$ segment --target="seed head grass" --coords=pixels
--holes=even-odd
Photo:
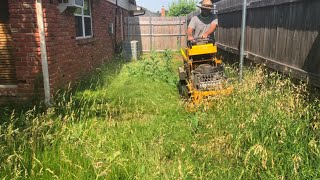
[[[92,76],[80,82],[75,86],[59,91],[54,97],[53,107],[46,109],[40,104],[30,108],[1,107],[0,142],[0,179],[7,179],[309,179],[320,178],[320,130],[320,107],[318,97],[311,93],[305,83],[292,83],[291,79],[276,72],[271,72],[262,66],[246,67],[244,71],[244,82],[237,83],[237,66],[226,65],[227,76],[232,80],[233,91],[230,95],[213,98],[209,106],[204,105],[191,112],[185,108],[186,104],[180,97],[176,85],[178,81],[177,67],[183,65],[180,56],[169,51],[160,54],[154,52],[135,61],[127,61],[117,57],[97,70]]]

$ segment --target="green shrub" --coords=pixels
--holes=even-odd
[[[176,16],[176,17],[188,15],[190,13],[196,10],[196,1],[192,0],[176,0],[178,1],[173,1],[169,6],[168,16]]]

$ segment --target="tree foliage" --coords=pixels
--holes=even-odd
[[[177,17],[180,16],[184,16],[196,10],[196,5],[197,1],[193,0],[176,0],[178,1],[173,1],[169,6],[168,16],[173,16]]]

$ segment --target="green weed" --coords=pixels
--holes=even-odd
[[[289,78],[275,72],[269,72],[263,67],[245,68],[243,84],[233,80],[234,92],[229,96],[214,98],[210,107],[202,106],[195,112],[187,112],[175,86],[178,80],[176,68],[182,64],[178,55],[166,50],[163,54],[153,53],[138,60],[130,62],[119,59],[114,60],[97,70],[94,75],[73,88],[70,87],[57,93],[54,97],[53,107],[47,110],[40,105],[30,108],[2,108],[0,119],[0,179],[7,179],[313,179],[320,178],[320,132],[320,109],[319,100],[314,93],[310,94],[307,86],[302,83],[293,84]],[[226,65],[226,70],[229,78],[236,80],[237,67]]]

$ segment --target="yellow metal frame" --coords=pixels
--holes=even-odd
[[[205,44],[203,45],[196,45],[191,47],[193,48],[189,49],[189,47],[187,51],[189,53],[186,53],[190,56],[199,55],[206,54],[210,54],[217,53],[217,47],[215,45],[211,44]]]

